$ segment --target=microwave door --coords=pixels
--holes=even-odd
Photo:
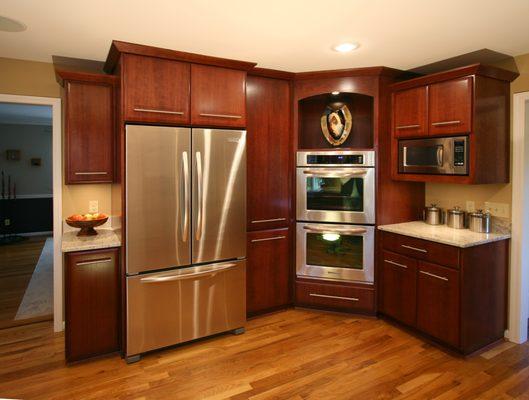
[[[400,143],[400,155],[401,159],[399,163],[399,172],[417,173],[440,174],[445,173],[447,162],[447,155],[443,143],[411,144],[406,144]]]

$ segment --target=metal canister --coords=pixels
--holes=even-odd
[[[491,217],[489,212],[483,212],[483,210],[479,210],[469,214],[469,230],[480,233],[490,233],[491,221]]]
[[[448,226],[455,229],[464,229],[466,226],[466,212],[462,210],[459,206],[455,206],[453,209],[447,210],[446,215],[447,215],[446,220]]]
[[[423,214],[423,218],[426,223],[432,225],[439,225],[443,224],[444,220],[443,219],[443,210],[440,208],[435,204],[431,204],[431,206],[427,207],[425,207]]]

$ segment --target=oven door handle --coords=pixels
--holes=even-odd
[[[312,170],[304,170],[303,173],[310,177],[324,177],[343,178],[355,176],[359,176],[366,175],[369,171],[366,169],[356,169],[349,171],[344,171],[342,170],[333,172],[328,170],[316,170],[310,169]]]
[[[368,231],[364,228],[360,228],[342,229],[336,229],[318,228],[307,226],[303,226],[303,229],[314,233],[330,233],[351,234],[363,234],[367,232]]]

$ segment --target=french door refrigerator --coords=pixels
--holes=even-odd
[[[245,284],[246,252],[246,131],[180,128],[155,126],[127,125],[125,142],[126,196],[125,208],[127,329],[126,357],[128,361],[135,361],[144,352],[225,331],[238,330],[244,325],[246,316]]]

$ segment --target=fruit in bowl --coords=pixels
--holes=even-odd
[[[66,219],[66,223],[70,226],[80,228],[80,230],[76,236],[90,236],[97,235],[97,231],[93,227],[99,226],[103,224],[108,220],[108,216],[103,213],[88,213],[86,214],[75,214],[70,216]]]

